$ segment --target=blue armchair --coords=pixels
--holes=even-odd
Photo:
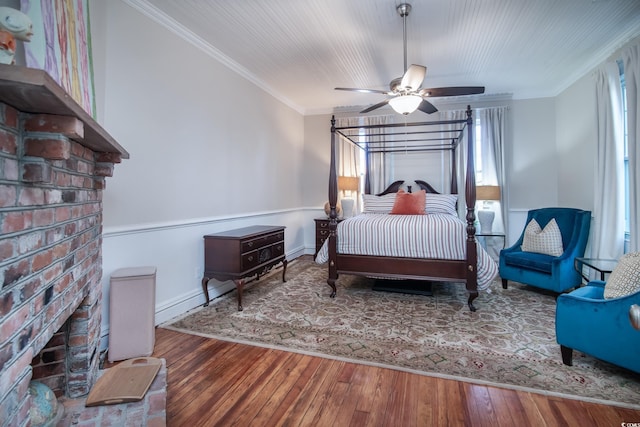
[[[589,235],[591,216],[591,212],[572,208],[553,207],[529,210],[526,225],[534,218],[543,229],[554,218],[561,233],[564,251],[560,256],[554,256],[540,253],[523,251],[522,246],[525,232],[523,231],[518,241],[511,247],[501,250],[499,262],[499,274],[502,280],[502,285],[505,290],[509,280],[541,288],[559,293],[569,290],[581,284],[581,277],[574,267],[574,258],[583,256]]]
[[[585,286],[568,293],[559,295],[557,299],[556,318],[556,338],[561,347],[563,364],[572,365],[572,354],[574,349],[602,360],[629,369],[640,374],[640,331],[634,329],[629,317],[630,307],[634,304],[640,304],[640,292],[612,299],[604,299],[604,289],[605,283],[601,281],[591,281]]]

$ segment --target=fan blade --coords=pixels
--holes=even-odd
[[[481,86],[473,86],[469,87],[449,87],[435,88],[423,89],[419,92],[421,96],[439,97],[454,96],[462,96],[466,95],[481,94],[485,92],[485,88]]]
[[[388,99],[386,100],[381,102],[377,104],[371,106],[360,112],[360,114],[368,113],[369,112],[382,107],[388,104],[389,100]]]
[[[420,104],[419,103],[418,110],[419,110],[427,114],[431,114],[436,112],[438,111],[436,107],[425,99],[424,98]]]
[[[426,67],[420,65],[412,64],[407,70],[403,76],[400,85],[400,89],[408,89],[414,91],[418,89],[421,85],[423,81],[426,74]]]
[[[335,90],[352,91],[364,93],[368,93],[383,94],[387,95],[390,93],[387,91],[371,89],[350,88],[346,88],[336,87]]]

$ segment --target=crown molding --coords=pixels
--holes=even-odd
[[[304,110],[289,99],[283,96],[244,67],[231,59],[215,47],[198,36],[193,32],[145,0],[122,0],[122,1],[191,44],[199,49],[231,70],[241,76],[286,105],[299,113],[304,115]]]

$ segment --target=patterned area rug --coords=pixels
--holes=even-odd
[[[242,312],[237,311],[237,293],[233,291],[211,302],[209,307],[196,309],[161,326],[169,329],[221,339],[382,366],[435,376],[561,396],[640,409],[640,376],[574,351],[574,367],[562,365],[559,346],[555,340],[555,297],[523,285],[511,284],[505,291],[497,280],[475,300],[476,312],[472,313],[466,304],[467,294],[463,284],[432,283],[432,296],[373,291],[374,279],[342,275],[337,282],[337,298],[329,299],[330,287],[326,284],[327,268],[314,263],[311,257],[304,256],[289,263],[286,283],[282,283],[281,268],[244,287]]]

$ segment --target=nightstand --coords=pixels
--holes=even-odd
[[[324,242],[328,238],[329,232],[329,226],[330,218],[315,218],[316,240],[314,258],[316,257]],[[339,223],[344,220],[339,218],[337,221]]]
[[[479,233],[474,236],[479,237],[484,237],[484,239],[478,239],[478,240],[481,244],[486,249],[485,243],[486,245],[487,241],[494,241],[496,237],[497,238],[501,239],[502,243],[502,250],[505,246],[506,242],[506,235],[503,233]]]

